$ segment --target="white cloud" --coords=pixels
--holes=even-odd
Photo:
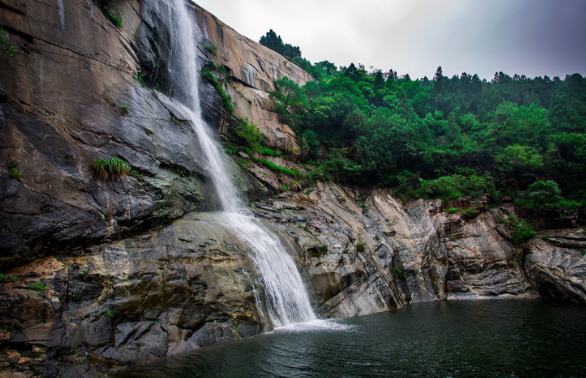
[[[586,53],[584,47],[586,39],[586,27],[581,19],[586,9],[586,1],[580,0],[433,0],[364,0],[360,1],[338,0],[301,0],[295,1],[273,0],[199,0],[199,4],[239,32],[254,40],[258,39],[270,29],[274,29],[288,43],[300,46],[303,56],[313,62],[324,60],[346,66],[353,62],[388,70],[392,68],[403,74],[408,73],[413,77],[433,76],[438,65],[442,65],[445,75],[459,74],[464,71],[491,79],[496,71],[525,74],[529,76],[546,75],[554,76],[577,72],[586,73]]]

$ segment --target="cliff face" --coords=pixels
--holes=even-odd
[[[99,4],[83,0],[65,0],[57,6],[30,0],[0,0],[0,25],[18,49],[17,57],[0,60],[0,269],[16,281],[0,283],[0,323],[13,326],[0,330],[0,338],[15,351],[1,356],[3,368],[29,370],[38,364],[48,376],[97,375],[219,342],[249,336],[271,328],[265,316],[263,287],[248,254],[250,248],[214,219],[216,200],[200,147],[180,105],[167,96],[172,85],[166,78],[169,55],[169,33],[160,16],[169,10],[157,0],[120,1],[113,12],[122,16],[122,29],[107,19]],[[347,317],[384,311],[415,302],[449,299],[536,298],[540,295],[584,304],[586,296],[583,230],[553,232],[530,242],[524,249],[511,244],[499,219],[516,211],[513,206],[487,209],[471,218],[447,214],[441,201],[419,201],[404,205],[383,190],[364,192],[331,184],[319,183],[307,194],[289,191],[268,199],[283,183],[292,187],[290,178],[279,176],[242,156],[226,160],[241,191],[250,203],[250,210],[280,237],[300,269],[316,311],[323,317]],[[209,62],[225,65],[233,83],[225,88],[232,95],[236,114],[258,124],[269,146],[294,153],[297,146],[293,132],[269,111],[268,92],[274,88],[274,80],[285,74],[302,85],[310,76],[277,54],[238,34],[206,11],[189,6],[202,40],[197,63],[200,67]],[[200,86],[205,119],[216,129],[225,132],[237,122],[223,107],[221,98],[210,84]],[[119,180],[99,180],[91,170],[94,159],[118,157],[128,162],[134,172]],[[8,164],[13,161],[22,176],[13,179],[8,175]],[[31,348],[46,347],[41,357],[26,359]],[[203,46],[218,45],[217,58]],[[279,165],[293,164],[274,158]]]

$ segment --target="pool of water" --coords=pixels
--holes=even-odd
[[[522,301],[462,301],[419,304],[390,312],[323,323],[319,323],[282,329],[248,339],[205,348],[192,355],[168,358],[132,371],[123,372],[122,377],[385,377],[393,376],[442,377],[476,376],[481,377],[586,377],[586,307]]]

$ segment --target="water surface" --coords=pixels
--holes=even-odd
[[[134,371],[123,373],[124,377],[385,377],[393,376],[440,377],[586,377],[586,308],[574,306],[521,301],[463,301],[419,304],[390,312],[336,321],[333,327],[314,326],[304,327],[291,327],[248,339],[201,349],[198,353],[188,356],[169,358]]]

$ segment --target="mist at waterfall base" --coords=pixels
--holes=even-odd
[[[333,330],[299,331],[279,330],[251,338],[205,348],[189,356],[168,358],[134,371],[124,373],[124,378],[145,377],[345,377],[378,377],[401,376],[434,377],[555,377],[586,376],[586,357],[584,346],[586,338],[586,308],[577,306],[548,304],[539,302],[496,300],[492,301],[464,301],[424,303],[406,307],[395,311],[341,320],[340,324],[347,328],[342,332]]]
[[[194,35],[194,29],[184,0],[173,0],[169,7],[167,24],[172,30],[172,38],[170,75],[172,84],[171,96],[185,106],[185,110],[197,134],[199,143],[207,161],[207,170],[212,179],[222,212],[216,217],[216,221],[231,229],[237,236],[251,247],[252,251],[251,257],[260,275],[259,279],[264,289],[266,309],[268,319],[273,327],[286,326],[295,323],[315,322],[317,319],[311,307],[310,300],[301,277],[293,260],[277,237],[266,231],[253,217],[245,215],[234,186],[223,161],[224,156],[218,144],[214,141],[212,132],[202,119],[198,90],[197,54],[196,50],[198,43]],[[261,311],[265,306],[258,300],[256,305]]]

